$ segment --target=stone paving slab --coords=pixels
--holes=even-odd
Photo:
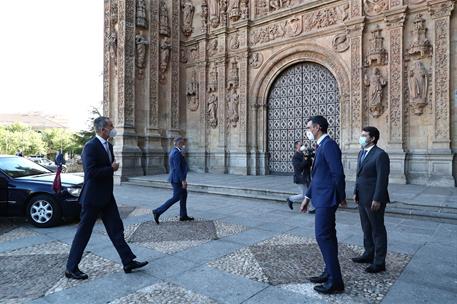
[[[284,234],[237,251],[217,260],[208,263],[208,266],[257,281],[280,287],[288,290],[317,298],[322,300],[328,298],[320,296],[313,291],[313,285],[309,282],[308,277],[321,273],[324,266],[322,260],[319,248],[315,241],[304,237]],[[353,263],[350,259],[363,253],[363,247],[339,243],[339,250],[340,261],[343,275],[346,285],[346,291],[344,295],[330,296],[332,302],[339,303],[345,303],[349,301],[355,303],[379,303],[399,276],[403,269],[408,263],[411,257],[405,254],[389,252],[386,261],[388,265],[388,271],[380,274],[368,274],[363,270],[367,265]]]

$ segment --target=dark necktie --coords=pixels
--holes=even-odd
[[[361,157],[361,164],[363,162],[368,152],[368,150],[364,150]]]

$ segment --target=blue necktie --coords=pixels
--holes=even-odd
[[[368,150],[364,150],[361,157],[361,164],[363,162],[368,152]]]

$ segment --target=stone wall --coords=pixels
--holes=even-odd
[[[105,1],[105,113],[114,117],[122,136],[117,138],[116,155],[123,161],[120,176],[140,175],[166,171],[166,156],[173,136],[184,135],[189,138],[189,164],[194,171],[258,175],[269,174],[267,129],[268,97],[272,84],[281,72],[296,63],[308,61],[322,65],[334,75],[339,87],[340,117],[340,143],[344,156],[344,165],[348,179],[354,179],[360,129],[368,124],[378,127],[381,132],[380,146],[389,153],[391,160],[391,180],[395,182],[454,186],[457,167],[455,156],[457,145],[457,82],[456,75],[457,19],[454,12],[454,1],[427,0],[348,0],[344,1],[282,0],[150,0]]]

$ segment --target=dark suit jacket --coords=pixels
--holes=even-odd
[[[170,170],[168,178],[168,181],[172,183],[181,183],[181,182],[186,180],[188,171],[188,168],[187,163],[182,153],[175,147],[171,150],[171,151],[169,155],[169,166]]]
[[[305,182],[304,170],[308,167],[308,160],[305,159],[304,156],[303,152],[299,151],[295,151],[294,155],[292,159],[292,163],[294,170],[294,176],[293,176],[295,185],[296,184],[304,184]]]
[[[390,162],[388,154],[382,149],[376,146],[374,146],[367,155],[362,163],[360,161],[363,150],[359,151],[358,159],[357,174],[354,192],[354,195],[357,195],[360,203],[369,204],[374,200],[383,203],[390,202],[388,191],[388,186],[390,170]]]
[[[82,159],[84,172],[84,184],[81,192],[80,199],[81,204],[84,204],[96,207],[102,207],[109,203],[112,200],[114,200],[113,191],[113,170],[107,152],[98,138],[94,137],[85,144],[82,155]],[[114,157],[113,148],[111,144],[108,145],[114,162]]]
[[[338,145],[334,140],[327,136],[321,143],[318,149],[317,149],[312,171],[312,178],[310,186],[308,189],[306,196],[312,199],[313,207],[320,208],[338,206],[342,200],[346,198],[345,187],[345,177],[341,159],[341,151]]]

